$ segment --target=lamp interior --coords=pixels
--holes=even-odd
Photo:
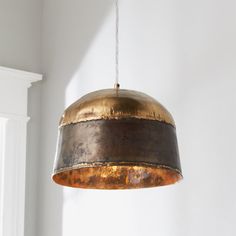
[[[148,166],[112,165],[105,165],[101,166],[85,167],[69,170],[57,173],[53,175],[53,180],[57,183],[64,186],[80,188],[93,189],[129,189],[144,188],[160,186],[168,185],[173,184],[177,182],[182,179],[181,174],[177,171],[173,169],[153,166]]]

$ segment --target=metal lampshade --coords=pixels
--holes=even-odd
[[[177,142],[175,124],[171,114],[159,103],[151,97],[143,93],[135,91],[120,89],[106,89],[93,92],[86,95],[66,109],[61,119],[59,127],[59,134],[54,169],[52,178],[57,183],[65,186],[92,189],[126,189],[152,187],[173,184],[182,178]]]

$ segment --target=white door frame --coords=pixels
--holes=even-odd
[[[27,123],[29,119],[27,115],[28,95],[28,89],[34,81],[36,82],[42,79],[42,75],[8,68],[4,67],[0,67],[0,236],[24,236],[25,194],[25,178],[26,156],[26,149]]]

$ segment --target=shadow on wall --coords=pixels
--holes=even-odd
[[[57,129],[59,119],[64,109],[65,90],[72,77],[79,67],[92,41],[102,24],[107,14],[112,6],[113,2],[109,0],[96,1],[92,0],[73,0],[69,1],[61,0],[44,1],[43,28],[43,71],[45,75],[42,85],[42,97],[41,102],[42,106],[41,115],[41,146],[39,161],[38,186],[38,202],[36,211],[37,216],[36,223],[35,235],[42,236],[62,236],[63,231],[62,226],[63,188],[52,183],[51,176],[56,145]]]

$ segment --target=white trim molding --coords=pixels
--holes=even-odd
[[[28,96],[28,89],[34,81],[36,82],[42,79],[42,75],[13,69],[4,67],[0,67],[0,236],[24,236],[25,186],[26,149],[27,123],[29,119],[27,114]]]
[[[28,84],[29,88],[33,82],[36,82],[42,80],[42,75],[40,74],[30,72],[19,70],[14,69],[0,66],[0,79],[3,79],[7,77],[9,79],[18,79],[22,81],[24,81]]]

